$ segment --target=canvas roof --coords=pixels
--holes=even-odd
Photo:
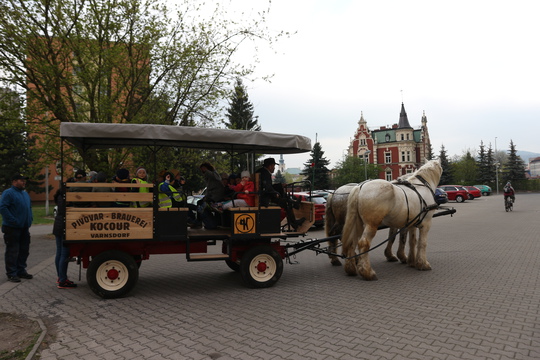
[[[73,123],[63,122],[60,126],[60,136],[75,146],[86,149],[91,148],[106,148],[144,146],[168,146],[198,149],[208,149],[233,152],[246,152],[253,151],[266,154],[286,154],[299,153],[311,151],[311,140],[305,136],[257,131],[236,130],[148,124],[86,123]]]

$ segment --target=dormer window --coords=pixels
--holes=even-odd
[[[390,135],[387,133],[385,137],[386,142],[389,142],[390,140]]]

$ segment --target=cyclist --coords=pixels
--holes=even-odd
[[[515,193],[514,189],[511,184],[509,180],[504,187],[504,199],[505,205],[508,197],[510,197],[511,198],[513,203],[515,202]]]

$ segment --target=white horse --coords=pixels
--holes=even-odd
[[[391,183],[387,181],[378,179],[361,184],[352,189],[348,198],[347,213],[342,235],[343,253],[346,257],[345,266],[346,273],[350,275],[360,274],[365,280],[377,280],[376,274],[371,267],[368,253],[373,239],[380,225],[385,225],[392,229],[398,229],[415,227],[419,228],[419,237],[417,243],[415,238],[410,246],[416,245],[416,253],[413,259],[407,261],[414,261],[414,267],[420,270],[430,270],[431,267],[426,258],[427,234],[430,228],[433,214],[438,205],[434,199],[434,191],[440,179],[442,168],[439,160],[430,160],[407,178],[410,187]],[[360,255],[356,258],[356,246]]]
[[[329,195],[326,206],[325,223],[325,227],[326,237],[331,237],[339,235],[342,233],[346,218],[348,198],[352,189],[361,184],[353,183],[349,183],[338,188],[333,194]],[[389,239],[384,252],[388,262],[395,262],[399,261],[404,264],[406,263],[411,264],[408,259],[414,259],[414,254],[410,253],[414,250],[411,247],[409,256],[405,255],[405,247],[408,233],[411,232],[410,237],[415,236],[414,227],[405,231],[400,232],[399,237],[399,245],[397,253],[397,257],[393,254],[392,249],[398,229],[390,228],[389,233]],[[337,254],[338,243],[338,239],[333,239],[328,241],[329,249],[329,257],[333,266],[342,266],[338,256],[331,254]]]

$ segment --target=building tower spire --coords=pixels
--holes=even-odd
[[[401,109],[400,116],[398,126],[399,129],[406,129],[404,128],[412,129],[412,128],[409,123],[406,111],[405,112],[403,101],[401,105]]]

